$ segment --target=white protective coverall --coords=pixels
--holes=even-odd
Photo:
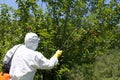
[[[10,49],[6,54],[4,58],[4,62],[8,62],[10,58],[13,54],[15,50],[16,50],[16,51],[13,57],[10,70],[11,80],[33,80],[35,73],[37,69],[52,69],[58,62],[58,61],[57,57],[54,56],[49,59],[45,58],[40,52],[34,51],[37,47],[39,42],[39,40],[38,36],[34,33],[28,33],[27,35],[26,33],[25,41],[25,45],[20,45],[20,48],[19,46],[18,48],[19,45],[17,45]]]

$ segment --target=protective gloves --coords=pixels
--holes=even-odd
[[[62,50],[57,50],[55,54],[54,53],[54,57],[59,58],[62,54]]]

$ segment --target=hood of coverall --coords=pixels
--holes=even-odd
[[[29,32],[31,33],[28,33],[26,34],[24,42],[26,47],[33,50],[36,50],[40,41],[40,37],[39,39],[38,36],[36,33]]]

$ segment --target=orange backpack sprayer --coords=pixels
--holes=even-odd
[[[0,75],[0,80],[10,80],[10,75],[7,73],[5,73],[1,72]]]

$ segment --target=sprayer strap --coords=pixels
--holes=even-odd
[[[9,64],[10,64],[14,55],[17,50],[21,45],[21,43],[15,50],[8,63]]]

